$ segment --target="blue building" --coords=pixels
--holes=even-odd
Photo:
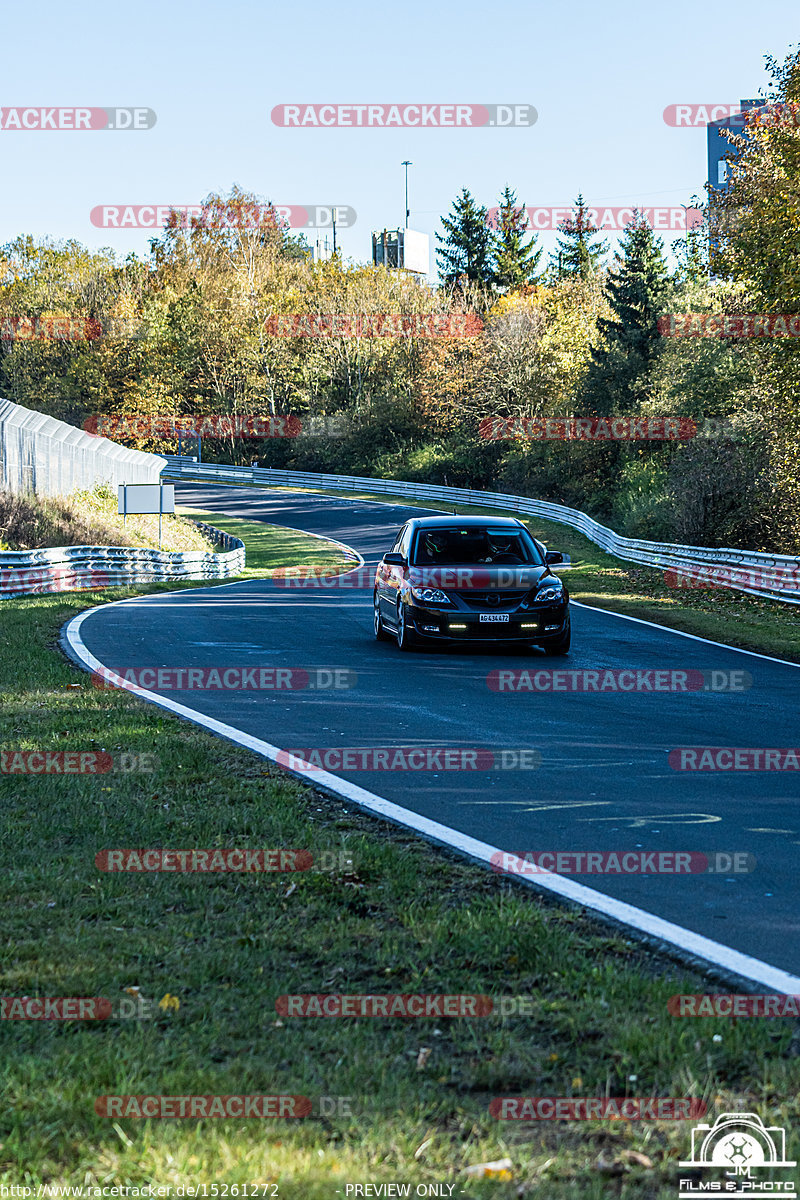
[[[723,160],[732,153],[732,148],[722,135],[722,130],[729,130],[735,133],[741,133],[744,128],[744,121],[741,115],[735,115],[707,124],[708,180],[710,186],[718,190],[725,190],[727,186],[727,163]],[[742,113],[750,109],[764,106],[764,99],[745,99],[740,101],[740,108]]]

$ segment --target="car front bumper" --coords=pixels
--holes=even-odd
[[[508,620],[480,620],[481,616],[496,616],[501,614],[483,614],[412,605],[406,608],[406,621],[420,637],[443,641],[534,642],[538,644],[546,644],[562,636],[565,630],[569,613],[568,602],[556,605],[544,606],[522,613],[517,611],[508,615]]]

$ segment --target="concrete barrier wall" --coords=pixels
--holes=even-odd
[[[16,492],[31,492],[45,496],[66,495],[74,489],[91,489],[96,483],[107,482],[115,487],[120,483],[157,483],[166,460],[158,456],[126,448],[102,437],[94,436],[49,416],[25,408],[7,400],[0,399],[0,487]]]

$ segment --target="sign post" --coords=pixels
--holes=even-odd
[[[122,514],[125,526],[127,514],[159,514],[159,550],[162,544],[162,514],[175,514],[174,484],[120,484],[118,488],[118,513]]]

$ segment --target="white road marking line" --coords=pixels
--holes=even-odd
[[[774,966],[684,928],[637,907],[617,900],[567,878],[539,877],[533,886],[581,905],[591,911],[622,923],[648,937],[658,939],[689,955],[760,986],[765,986],[783,994],[800,994],[800,978]],[[390,821],[403,826],[487,865],[491,864],[493,856],[504,851],[418,814],[325,771],[290,772]],[[183,717],[276,763],[281,749],[186,706],[122,680],[125,688],[147,701]],[[64,626],[63,637],[73,657],[91,671],[108,670],[86,647],[80,632],[83,623],[92,613],[130,602],[123,600],[82,612]],[[790,666],[800,666],[784,660],[731,646],[623,614],[597,608],[603,613],[711,645]],[[570,601],[578,607],[591,609],[595,607]]]

